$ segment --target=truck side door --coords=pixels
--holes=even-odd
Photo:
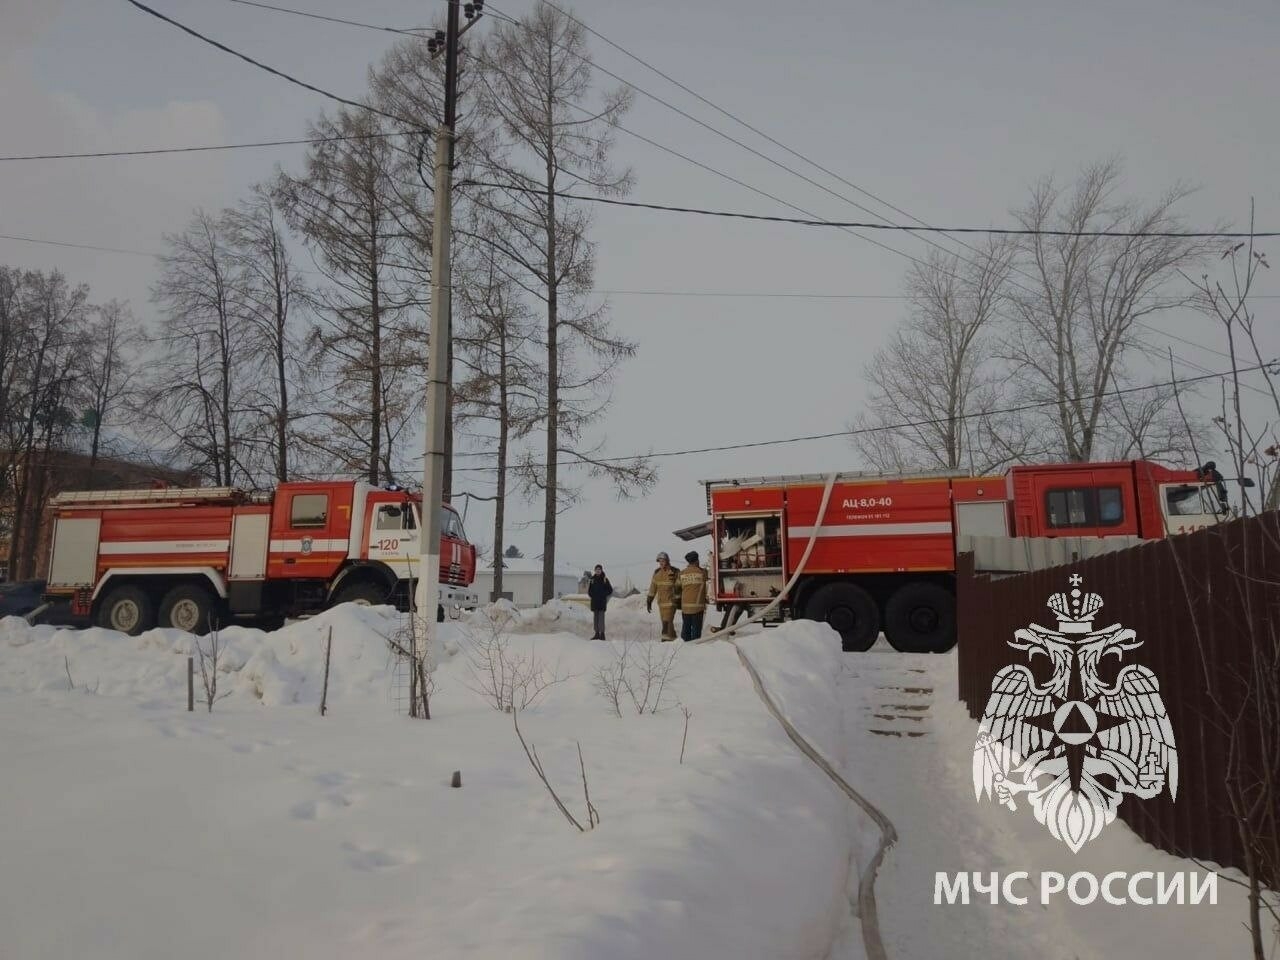
[[[269,576],[296,579],[330,579],[347,558],[351,521],[351,484],[300,483],[281,485],[274,498],[268,568]]]
[[[396,572],[398,579],[407,580],[416,575],[421,553],[416,516],[416,512],[408,502],[380,502],[369,504],[368,558],[386,563]]]

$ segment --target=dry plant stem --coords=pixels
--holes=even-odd
[[[518,718],[519,708],[511,711],[515,731],[525,753],[536,773],[550,794],[557,807],[570,823],[581,832],[587,831],[565,806],[548,780],[542,765],[536,753],[536,748],[532,748],[525,740],[518,725]]]
[[[691,716],[690,710],[682,704],[681,709],[684,716],[684,729],[682,737],[682,742],[680,754],[679,763],[682,764],[686,746],[689,720]]]
[[[230,695],[230,690],[219,694],[217,690],[217,675],[221,649],[219,632],[215,627],[209,635],[209,646],[208,650],[197,638],[194,642],[199,661],[202,684],[204,689],[207,712],[211,713],[214,703]]]
[[[582,754],[580,742],[575,741],[577,748],[580,764],[580,768],[584,791],[584,795],[589,825],[591,829],[601,821],[597,810],[590,800],[588,781],[585,769],[585,765]]]
[[[75,690],[75,685],[70,674],[69,663],[69,658],[64,655],[64,668],[65,668],[69,686],[69,689]]]

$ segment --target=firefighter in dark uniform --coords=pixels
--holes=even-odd
[[[662,626],[662,641],[675,641],[674,618],[677,605],[678,573],[670,564],[668,555],[661,551],[657,556],[658,567],[655,571],[649,589],[645,609],[651,613],[655,599],[657,600]]]
[[[685,642],[699,639],[702,634],[702,627],[707,601],[707,571],[698,564],[698,553],[692,551],[685,555],[688,566],[679,573],[679,596],[682,621],[681,636]]]

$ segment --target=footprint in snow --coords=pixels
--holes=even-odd
[[[311,821],[325,819],[357,804],[361,798],[358,794],[348,794],[335,792],[318,798],[302,801],[294,805],[290,811],[291,817],[296,820]]]
[[[405,866],[417,862],[420,856],[414,850],[394,850],[353,842],[343,843],[343,849],[349,853],[348,859],[351,866],[357,869],[369,871],[382,870]]]
[[[262,739],[252,741],[235,743],[231,745],[231,749],[235,752],[240,753],[255,753],[265,749],[289,745],[290,741],[286,740]]]

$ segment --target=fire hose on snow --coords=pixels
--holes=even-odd
[[[882,835],[874,855],[860,874],[855,912],[859,920],[866,954],[869,960],[886,960],[887,956],[880,936],[874,891],[874,881],[879,867],[888,849],[897,839],[896,829],[883,813],[860,794],[837,772],[834,767],[786,718],[770,695],[760,674],[733,637],[742,627],[762,621],[781,605],[802,575],[821,531],[836,478],[834,473],[827,477],[813,532],[792,576],[778,595],[756,615],[696,641],[702,643],[725,640],[733,646],[741,664],[751,677],[756,694],[798,749],[816,765],[832,782],[876,823]]]

